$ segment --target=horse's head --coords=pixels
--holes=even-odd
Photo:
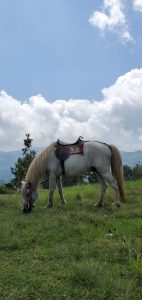
[[[31,182],[23,181],[20,183],[22,184],[21,189],[21,193],[23,201],[23,213],[29,213],[31,212],[33,207],[34,207],[34,203],[38,197],[38,192],[33,189],[32,184]]]

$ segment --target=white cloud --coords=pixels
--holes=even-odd
[[[122,42],[129,42],[133,41],[133,37],[131,35],[129,31],[127,22],[126,17],[124,13],[124,8],[122,2],[124,1],[120,0],[104,0],[103,4],[103,8],[102,11],[94,11],[92,15],[89,20],[90,24],[91,24],[96,27],[101,31],[101,34],[105,34],[106,30],[107,31],[118,33],[117,34]]]
[[[136,11],[142,12],[142,0],[133,0],[133,6]]]
[[[59,138],[66,141],[74,141],[80,134],[86,139],[100,140],[101,141],[115,144],[122,150],[126,150],[130,151],[142,149],[142,69],[134,69],[118,78],[115,83],[111,86],[102,90],[103,97],[102,101],[93,101],[76,99],[64,100],[57,100],[51,103],[40,95],[34,96],[25,102],[23,103],[10,96],[5,92],[2,91],[0,95],[0,150],[11,150],[22,148],[24,138],[26,133],[30,133],[34,141],[33,146],[44,147],[53,141]]]

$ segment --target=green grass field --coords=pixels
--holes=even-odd
[[[107,190],[105,205],[103,209],[94,209],[93,205],[97,200],[99,193],[99,185],[87,185],[65,188],[64,192],[67,203],[66,207],[62,209],[59,203],[57,191],[55,193],[55,203],[54,208],[50,209],[43,208],[47,202],[48,195],[45,190],[40,192],[40,197],[35,208],[31,214],[27,215],[23,215],[20,209],[20,195],[16,194],[10,195],[0,195],[0,299],[18,300],[39,299],[37,300],[64,299],[101,299],[112,300],[123,299],[142,300],[142,181],[126,182],[127,203],[123,204],[119,210],[113,210],[112,205],[113,195],[111,189]]]

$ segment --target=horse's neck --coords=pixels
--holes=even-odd
[[[36,190],[41,180],[45,175],[47,171],[48,161],[49,163],[50,158],[50,154],[52,154],[54,149],[54,143],[53,143],[37,156],[33,161],[30,166],[26,176],[26,180],[31,182],[35,188]]]
[[[30,167],[28,171],[25,179],[27,179],[25,180],[31,182],[32,185],[34,190],[36,191],[37,190],[42,177],[44,176],[44,168],[41,168],[40,164],[38,163],[40,162],[33,162],[33,163]]]
[[[34,190],[35,192],[38,188],[40,181],[40,179],[35,176],[34,175],[33,173],[31,177],[30,175],[32,174],[27,174],[26,178],[25,179],[26,181],[31,183],[32,185],[33,192]]]

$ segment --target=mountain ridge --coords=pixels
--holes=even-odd
[[[6,152],[4,151],[0,151],[0,182],[7,182],[12,179],[11,169],[10,168],[15,166],[15,162],[16,163],[18,158],[21,157],[22,157],[22,151],[20,150],[16,150],[18,151],[10,151]],[[142,151],[140,150],[136,150],[138,151],[129,152],[125,151],[121,151],[122,159],[124,165],[129,165],[127,166],[133,167],[137,164],[142,164]],[[43,150],[40,148],[35,149],[35,150],[37,153]]]

